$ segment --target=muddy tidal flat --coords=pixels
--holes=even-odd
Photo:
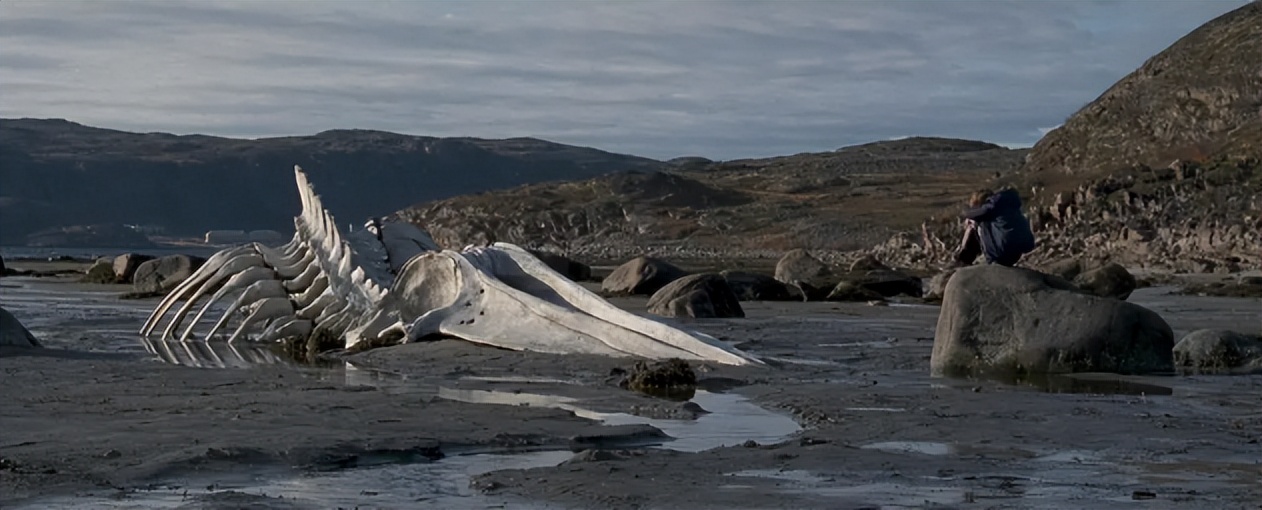
[[[126,287],[76,284],[67,278],[0,278],[0,302],[44,342],[45,349],[0,351],[4,395],[0,409],[0,508],[275,508],[1084,508],[1258,509],[1262,499],[1262,375],[1179,375],[1138,377],[1092,374],[1014,381],[929,378],[928,365],[938,308],[922,304],[744,303],[747,319],[689,321],[687,326],[713,335],[767,360],[767,367],[696,366],[700,386],[689,402],[654,398],[618,388],[611,374],[632,360],[510,352],[449,340],[379,349],[314,365],[293,363],[279,351],[246,345],[168,344],[142,341],[135,333],[156,301],[116,299]],[[1260,326],[1260,300],[1173,295],[1168,288],[1146,288],[1129,299],[1161,313],[1179,336],[1208,327],[1254,331]],[[646,300],[630,298],[613,302],[638,313]]]

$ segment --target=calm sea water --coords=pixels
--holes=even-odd
[[[194,255],[208,257],[224,248],[211,246],[177,246],[140,248],[130,247],[108,248],[56,247],[0,246],[0,257],[11,260],[26,259],[44,259],[67,256],[77,259],[92,259],[115,256],[125,253],[136,253],[157,256],[180,254]]]

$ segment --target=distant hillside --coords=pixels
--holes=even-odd
[[[296,164],[303,167],[339,221],[359,225],[370,216],[380,216],[421,201],[539,182],[580,179],[629,170],[660,168],[663,164],[652,160],[526,138],[499,140],[424,137],[365,130],[331,130],[314,135],[248,140],[196,135],[142,134],[90,127],[62,120],[0,119],[0,244],[23,244],[28,234],[53,227],[115,223],[157,225],[174,235],[196,235],[211,229],[261,229],[292,230],[292,217],[300,210],[291,168]]]
[[[1164,166],[1176,159],[1201,162],[1220,157],[1254,157],[1262,153],[1262,2],[1252,2],[1202,25],[1144,63],[1045,136],[1033,148],[1023,172],[1032,178],[1040,177],[1055,185],[1060,179],[1054,174],[1075,174],[1079,179],[1098,177],[1139,165]]]
[[[981,142],[936,138],[912,138],[842,148],[836,151],[773,158],[714,162],[699,158],[678,158],[669,171],[632,172],[575,182],[535,185],[433,201],[403,210],[398,214],[426,228],[448,247],[490,241],[505,241],[552,248],[596,258],[618,258],[645,250],[673,252],[685,251],[691,256],[749,257],[775,255],[795,247],[852,251],[887,239],[893,232],[918,226],[926,215],[959,201],[971,190],[987,182],[995,173],[1010,173],[1021,163],[1026,152]]]
[[[1153,57],[1073,115],[1034,146],[1023,168],[994,182],[1016,184],[1029,203],[1029,212],[1042,246],[1028,258],[1032,262],[1083,256],[1110,258],[1133,267],[1189,272],[1255,270],[1262,264],[1262,3],[1252,2],[1204,24]],[[929,260],[944,261],[960,234],[958,221],[947,219],[931,227]],[[878,249],[887,259],[906,259],[911,241],[922,238],[917,231]]]

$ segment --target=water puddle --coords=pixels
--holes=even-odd
[[[50,498],[19,508],[31,510],[49,508],[80,510],[96,509],[183,508],[200,500],[207,502],[209,508],[427,508],[462,509],[508,508],[543,509],[551,507],[480,494],[468,486],[473,476],[500,469],[524,469],[557,465],[574,456],[570,451],[545,451],[520,454],[482,454],[455,456],[431,463],[391,464],[348,470],[308,473],[286,476],[241,474],[232,479],[185,478],[172,480],[160,486],[149,489],[114,493],[107,496]],[[253,501],[215,504],[216,496],[220,498],[228,491],[255,496]]]
[[[792,418],[766,410],[735,394],[715,393],[699,390],[689,402],[707,411],[690,420],[659,419],[622,413],[603,413],[583,408],[577,399],[562,396],[481,390],[444,388],[439,388],[438,397],[463,402],[505,405],[521,405],[563,409],[573,412],[578,416],[612,426],[623,425],[648,425],[656,428],[673,438],[659,447],[684,452],[697,452],[725,446],[735,446],[751,440],[761,444],[778,442],[799,431],[800,427]]]
[[[937,456],[946,455],[955,452],[955,448],[945,443],[933,442],[899,441],[888,441],[884,442],[873,443],[860,446],[861,449],[868,449],[896,453],[910,453]]]
[[[872,348],[890,348],[894,347],[893,341],[883,340],[881,341],[849,342],[843,343],[832,343],[816,344],[820,347],[849,348],[871,347]]]
[[[761,359],[765,361],[769,361],[787,364],[791,364],[822,367],[841,366],[841,363],[828,360],[800,358],[791,358],[767,356],[763,356]]]

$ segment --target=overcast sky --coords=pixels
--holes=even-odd
[[[915,135],[960,137],[1027,146],[1148,58],[1202,23],[1248,2],[1244,0],[1132,1],[700,1],[322,1],[278,0],[251,2],[28,1],[0,0],[0,117],[61,118],[114,129],[251,137],[308,134],[335,128],[366,128],[435,136],[534,137],[663,159],[688,154],[724,159],[829,150],[850,144]]]

